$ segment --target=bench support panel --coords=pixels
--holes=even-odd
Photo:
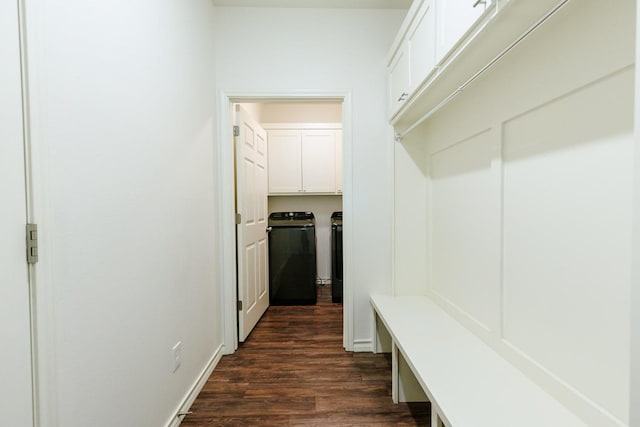
[[[393,363],[396,367],[397,374],[394,377],[392,374],[392,381],[397,384],[397,402],[428,402],[429,400],[414,374],[402,354],[394,344]]]
[[[434,427],[447,427],[447,426],[441,418],[435,409],[433,405],[432,404],[431,413],[431,426]]]
[[[375,333],[374,335],[375,339],[374,348],[376,353],[392,353],[392,338],[389,332],[386,328],[383,323],[380,319],[374,310],[375,328]]]

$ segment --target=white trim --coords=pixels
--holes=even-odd
[[[309,196],[342,196],[343,192],[328,192],[324,193],[316,192],[302,192],[304,193],[296,192],[286,192],[284,193],[268,193],[268,197],[280,197],[285,196],[283,197],[292,196],[300,197]]]
[[[353,352],[366,352],[375,353],[375,343],[373,339],[370,339],[366,340],[355,340],[353,344]]]
[[[236,280],[236,259],[235,222],[234,175],[233,171],[234,159],[234,148],[231,142],[233,138],[230,124],[233,117],[230,98],[222,91],[219,96],[218,115],[218,179],[220,240],[220,272],[221,278],[220,295],[224,343],[227,354],[232,354],[238,346],[237,321],[237,311],[235,310],[237,298]]]
[[[232,114],[230,106],[232,102],[263,102],[273,100],[288,100],[293,102],[334,100],[342,103],[343,138],[343,219],[346,224],[352,224],[353,195],[352,172],[352,108],[350,91],[284,92],[240,92],[220,90],[218,98],[218,142],[219,224],[221,232],[220,252],[221,260],[221,296],[225,348],[227,353],[233,353],[238,346],[236,302],[237,296],[236,282],[235,235],[235,217],[234,206],[234,189],[233,146],[228,141],[232,141]],[[347,226],[343,232],[344,246],[343,257],[344,261],[343,328],[343,345],[347,351],[352,351],[356,345],[353,341],[354,310],[352,273],[349,267],[352,256],[353,237],[352,226]]]
[[[346,92],[343,98],[342,118],[343,122],[343,222],[346,226],[343,230],[343,347],[348,351],[353,351],[355,346],[353,338],[354,334],[354,317],[355,313],[354,294],[355,282],[351,268],[353,256],[353,193],[353,134],[352,101],[350,92]]]
[[[312,129],[310,130],[321,129],[323,130],[328,129],[343,129],[342,123],[322,122],[324,123],[310,123],[306,122],[302,123],[296,123],[290,122],[292,123],[260,123],[264,130],[287,129],[291,129],[295,130],[299,129],[304,130]]]
[[[214,0],[213,2],[216,7],[251,7],[274,8],[297,8],[330,9],[388,9],[405,10],[409,8],[411,1],[407,0],[272,0],[267,2],[263,0]]]
[[[632,194],[633,199],[632,212],[632,227],[631,292],[630,313],[631,319],[630,342],[630,402],[629,425],[634,426],[640,425],[640,376],[640,67],[637,66],[640,60],[640,26],[636,26],[636,55],[634,113],[634,154]],[[640,22],[640,0],[636,4],[636,22]]]
[[[45,60],[42,41],[44,24],[41,0],[30,1],[20,0],[22,19],[26,22],[24,30],[24,55],[22,59],[28,66],[28,89],[24,103],[28,104],[29,121],[28,126],[31,161],[31,207],[30,220],[39,224],[38,234],[40,259],[38,264],[30,267],[34,304],[32,306],[32,328],[34,336],[32,352],[34,360],[34,426],[39,427],[55,427],[59,426],[58,407],[58,389],[56,337],[55,294],[53,283],[54,256],[53,233],[54,216],[52,207],[55,196],[51,182],[49,146],[44,136],[45,121],[43,102],[38,102],[47,89],[45,80],[42,76]]]
[[[197,397],[221,359],[223,355],[223,345],[220,345],[214,353],[212,357],[203,370],[198,378],[183,399],[181,404],[174,413],[173,417],[166,423],[166,427],[175,427],[179,426],[183,418],[179,414],[187,412],[195,401]]]
[[[25,206],[27,223],[35,223],[32,156],[31,129],[31,108],[28,54],[26,6],[24,0],[17,0],[17,18],[20,64],[20,72],[22,117],[22,135],[24,166]],[[28,304],[29,316],[31,389],[31,414],[33,426],[38,426],[40,416],[38,395],[39,391],[38,360],[37,310],[36,297],[36,266],[28,263],[27,268]]]

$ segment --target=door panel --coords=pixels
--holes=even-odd
[[[28,272],[25,251],[25,225],[27,216],[25,190],[24,147],[22,129],[22,112],[19,37],[17,2],[4,1],[0,3],[0,85],[0,269],[0,342],[2,346],[0,369],[0,411],[3,426],[33,426],[32,402],[31,351]]]
[[[302,191],[302,173],[300,132],[293,130],[269,131],[269,141],[268,145],[269,155],[268,159],[270,173],[268,183],[270,193],[296,193]]]
[[[236,190],[237,210],[241,215],[242,221],[237,227],[238,269],[238,299],[243,303],[238,317],[239,341],[244,341],[268,307],[269,301],[267,264],[267,196],[268,184],[266,146],[266,133],[249,115],[242,107],[237,106],[236,115],[236,122],[239,127],[240,133],[236,140],[236,168],[237,186]]]
[[[336,175],[336,192],[340,194],[343,192],[343,143],[342,139],[343,135],[341,130],[335,132],[335,137],[336,149],[335,147],[336,155],[335,159]]]
[[[305,192],[318,193],[333,193],[336,191],[335,158],[335,131],[306,131],[302,133],[302,153],[303,187]]]
[[[407,43],[403,43],[393,58],[388,68],[389,104],[389,114],[392,115],[403,105],[404,101],[408,95],[411,78],[411,74],[410,61]]]
[[[413,93],[426,77],[430,75],[435,66],[436,46],[436,38],[434,0],[426,0],[419,11],[415,21],[407,36],[407,42],[409,47],[410,65],[410,77],[411,83],[409,92]]]

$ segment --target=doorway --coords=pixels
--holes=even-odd
[[[222,143],[218,144],[219,183],[220,189],[220,223],[223,234],[221,241],[222,283],[220,298],[223,306],[222,319],[224,327],[225,353],[232,354],[238,346],[237,288],[236,233],[234,150],[233,144],[223,143],[233,140],[234,104],[277,104],[283,107],[287,104],[295,104],[332,103],[341,105],[342,141],[342,200],[341,209],[344,213],[345,222],[349,223],[352,201],[351,160],[351,105],[350,94],[346,92],[263,94],[228,93],[222,92],[218,104],[219,118],[218,138]],[[350,257],[351,240],[350,226],[343,233],[344,247],[343,257],[345,266],[343,274],[344,291],[343,300],[343,348],[352,352],[353,318],[352,288],[348,266]],[[283,209],[289,203],[299,204],[305,196],[294,196],[273,201],[272,208]],[[320,283],[327,278],[321,273],[318,279]]]

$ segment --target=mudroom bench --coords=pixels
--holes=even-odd
[[[587,426],[580,419],[448,314],[427,296],[396,297],[379,295],[372,295],[370,299],[374,313],[376,333],[374,345],[377,352],[392,352],[392,395],[394,402],[430,401],[432,409],[432,427],[498,427]]]

